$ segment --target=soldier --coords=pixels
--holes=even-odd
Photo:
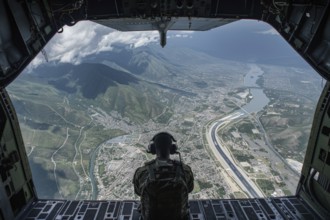
[[[193,181],[194,181],[193,174],[190,167],[182,163],[180,155],[180,161],[172,160],[170,158],[170,154],[180,153],[177,150],[177,145],[172,142],[177,142],[172,135],[166,132],[162,132],[157,134],[153,137],[149,146],[147,152],[156,155],[156,159],[146,162],[144,166],[138,168],[135,172],[133,181],[135,193],[141,197],[141,216],[143,220],[169,220],[184,220],[189,219],[188,194],[193,190],[194,186]]]

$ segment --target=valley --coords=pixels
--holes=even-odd
[[[320,78],[310,75],[311,70],[223,60],[189,50],[185,50],[167,55],[146,48],[142,48],[133,52],[121,51],[127,57],[125,62],[109,58],[118,56],[115,51],[110,54],[99,54],[97,58],[87,57],[83,63],[77,65],[49,63],[30,72],[23,73],[8,89],[17,112],[27,152],[31,164],[35,184],[39,198],[91,199],[138,199],[133,190],[132,180],[135,169],[152,158],[145,150],[154,134],[161,131],[169,131],[178,141],[178,145],[184,162],[191,166],[195,176],[195,189],[189,197],[193,199],[247,197],[219,162],[210,148],[206,135],[212,123],[240,109],[249,103],[256,102],[250,90],[260,87],[270,101],[258,112],[250,111],[247,117],[235,119],[217,131],[217,135],[224,147],[230,151],[237,166],[246,172],[266,195],[293,195],[299,176],[285,166],[283,161],[295,161],[302,163],[309,133],[314,109],[321,90]],[[258,85],[249,85],[245,84],[247,72],[260,71],[254,80]],[[271,181],[265,181],[268,174],[272,174]]]

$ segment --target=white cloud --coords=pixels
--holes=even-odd
[[[82,60],[85,57],[92,54],[96,54],[100,52],[113,50],[113,45],[118,44],[123,44],[128,46],[131,48],[135,48],[147,45],[151,43],[159,42],[159,33],[156,31],[130,32],[120,32],[96,23],[88,21],[82,21],[71,27],[65,26],[63,32],[55,35],[45,48],[47,55],[49,61],[67,62],[70,63],[79,64]],[[33,69],[42,63],[46,62],[44,58],[40,53],[31,63],[27,70]],[[185,32],[176,32],[170,37],[182,37],[186,38],[194,32],[183,31]]]
[[[147,32],[120,32],[104,26],[88,21],[78,22],[74,27],[65,27],[63,32],[55,35],[45,48],[49,61],[67,62],[77,64],[81,62],[82,58],[92,54],[96,54],[103,51],[110,51],[113,49],[112,45],[120,43],[128,45],[131,47],[135,48],[147,45],[150,43],[158,41],[159,35],[157,31]],[[33,69],[45,61],[45,60],[40,53],[30,65],[28,69]]]
[[[277,32],[278,31],[273,28],[271,28],[271,29],[263,31],[261,31],[257,32],[257,33],[269,35],[279,35],[279,33]]]
[[[65,27],[63,33],[57,34],[52,41],[48,44],[47,50],[48,56],[50,60],[57,60],[61,62],[65,62],[80,63],[81,58],[94,52],[95,50],[98,28],[104,28],[94,23],[88,22],[80,22],[73,27],[69,28],[70,27]]]
[[[114,31],[106,35],[103,35],[97,46],[97,50],[98,52],[103,51],[109,51],[113,50],[112,45],[118,43],[130,45],[131,47],[135,48],[147,45],[150,43],[157,42],[159,39],[159,35],[157,31],[143,32],[124,32]]]
[[[46,61],[42,54],[40,52],[31,62],[27,67],[26,70],[29,72],[41,64],[45,62],[46,62]]]

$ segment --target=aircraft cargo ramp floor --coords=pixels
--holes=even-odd
[[[320,217],[309,208],[307,204],[297,197],[280,197],[276,198],[237,199],[219,200],[190,200],[190,220],[201,220],[206,219],[210,220],[235,219],[271,220],[274,219],[320,219]],[[76,200],[39,200],[32,203],[30,207],[26,209],[25,214],[18,219],[33,220],[40,219],[71,220],[100,220],[104,219],[109,220],[139,220],[140,215],[136,208],[139,206],[139,201],[114,201],[116,200],[104,201]]]

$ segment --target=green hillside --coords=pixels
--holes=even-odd
[[[91,105],[98,107],[107,112],[116,111],[123,117],[128,117],[132,122],[143,123],[152,118],[160,114],[164,108],[164,104],[159,102],[159,98],[154,91],[161,90],[157,86],[141,81],[135,77],[125,72],[114,69],[102,64],[88,63],[83,63],[79,65],[62,64],[52,67],[43,67],[36,69],[35,73],[22,75],[14,85],[10,89],[12,94],[16,95],[19,100],[15,100],[18,106],[17,111],[41,121],[44,119],[47,121],[52,120],[58,121],[56,118],[51,119],[47,117],[48,106],[58,102],[63,102],[63,97],[67,97],[77,111],[84,111]],[[58,109],[61,113],[68,114],[75,121],[75,116],[80,113],[74,111],[64,112],[60,109]],[[25,100],[24,105],[19,101]]]
[[[63,64],[38,68],[32,73],[23,74],[12,84],[8,88],[18,116],[27,153],[34,170],[39,170],[33,173],[35,178],[44,178],[44,181],[38,181],[39,198],[86,198],[85,192],[91,192],[91,182],[85,181],[79,188],[76,183],[90,175],[91,157],[99,145],[112,138],[126,134],[135,127],[145,123],[150,120],[158,121],[158,116],[162,114],[166,108],[166,99],[170,99],[173,95],[165,91],[159,86],[140,80],[129,74],[111,68],[102,64],[83,63],[79,65]]]

